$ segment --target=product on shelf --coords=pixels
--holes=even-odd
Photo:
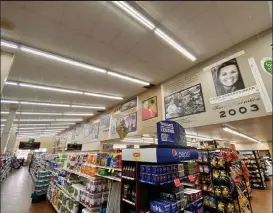
[[[220,213],[234,213],[251,212],[251,208],[249,198],[249,191],[247,183],[248,180],[247,175],[247,170],[244,166],[239,160],[239,156],[234,152],[227,150],[223,150],[216,150],[204,151],[200,152],[198,160],[200,172],[197,183],[198,183],[197,188],[201,189],[204,194],[204,208],[207,212],[212,209]]]
[[[258,151],[240,151],[240,155],[241,159],[244,163],[246,168],[247,168],[248,172],[247,178],[248,178],[251,185],[251,188],[259,188],[263,189],[267,186],[265,180],[266,182],[266,170],[264,166],[263,162],[260,157]]]
[[[140,165],[140,181],[144,182],[148,182],[156,184],[164,183],[164,182],[173,180],[176,178],[182,178],[184,175],[184,168],[183,164],[176,164],[160,165],[142,164],[144,165]]]

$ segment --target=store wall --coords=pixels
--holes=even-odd
[[[180,123],[183,127],[187,128],[227,122],[269,115],[272,113],[272,75],[264,70],[261,63],[265,57],[270,57],[272,62],[272,32],[271,30],[252,38],[242,43],[227,50],[211,59],[192,68],[174,77],[163,84],[164,108],[164,114],[166,119],[173,119]],[[222,69],[220,75],[217,71],[220,65],[228,61],[235,64],[224,68],[228,68],[228,70]],[[233,70],[237,70],[235,75]]]
[[[272,109],[272,76],[263,70],[261,63],[262,59],[266,57],[271,57],[272,53],[272,34],[271,30],[247,40],[225,51],[211,59],[199,64],[188,70],[179,74],[168,80],[161,85],[146,91],[120,105],[108,110],[104,113],[93,117],[85,124],[80,124],[61,134],[59,138],[60,144],[66,146],[67,143],[78,143],[83,144],[83,150],[97,150],[100,146],[100,142],[106,142],[120,138],[115,129],[123,119],[128,129],[128,136],[156,133],[156,122],[165,119],[173,119],[180,123],[183,127],[188,128],[208,125],[257,117],[271,115]],[[237,77],[232,76],[232,81],[237,82],[231,89],[233,91],[224,94],[215,77],[215,70],[224,62],[232,59],[235,64],[234,66],[237,70]],[[173,99],[175,107],[168,107]],[[176,108],[176,113],[170,113],[173,108]],[[154,111],[150,114],[148,111]]]
[[[48,137],[50,138],[39,138],[35,139],[35,142],[40,142],[41,144],[40,143],[40,148],[46,148],[48,153],[53,151],[53,146],[54,138],[52,137]],[[17,139],[16,142],[15,146],[14,151],[17,151],[20,142],[28,142],[29,140],[29,138],[24,138],[26,139]]]
[[[261,143],[246,142],[242,143],[236,143],[235,146],[237,150],[269,150],[270,148],[269,149],[269,144],[267,143]]]

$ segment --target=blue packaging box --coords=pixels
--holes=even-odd
[[[150,210],[155,213],[172,213],[171,209],[171,205],[163,202],[161,201],[151,201],[150,204]]]
[[[185,146],[187,145],[186,141],[185,130],[180,124],[174,121],[168,120],[163,121],[157,122],[157,128],[158,144],[161,145],[178,145]]]

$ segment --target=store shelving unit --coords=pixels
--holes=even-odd
[[[232,160],[228,161],[224,158],[222,154],[224,150],[220,149],[216,149],[212,150],[201,150],[199,154],[199,159],[198,159],[200,175],[196,181],[195,186],[199,189],[201,189],[204,195],[204,209],[206,213],[223,212],[230,211],[235,213],[236,205],[233,204],[237,202],[237,213],[252,212],[252,210],[249,193],[251,190],[246,181],[243,171],[242,166],[240,161],[236,160]],[[225,153],[231,152],[225,149]]]
[[[183,147],[173,147],[163,148],[159,146],[155,147],[151,147],[136,149],[124,149],[122,152],[122,169],[121,192],[121,208],[120,212],[125,213],[130,212],[130,210],[137,212],[144,210],[148,211],[150,208],[150,201],[160,198],[159,197],[160,192],[162,189],[167,190],[172,190],[174,186],[174,180],[178,179],[180,180],[187,179],[187,176],[184,175],[180,177],[175,175],[171,180],[161,181],[156,183],[149,181],[145,181],[141,179],[141,168],[147,165],[156,166],[163,165],[167,167],[170,167],[175,164],[180,164],[185,161],[189,161],[194,160],[198,158],[198,153],[195,148]],[[188,205],[183,206],[179,209],[177,209],[177,213],[183,212],[185,208],[188,208],[200,201],[196,200]],[[131,186],[132,194],[127,196],[126,191],[127,186]],[[179,190],[183,190],[183,186],[182,184],[175,189]]]
[[[257,189],[265,189],[267,186],[265,181],[266,177],[265,171],[263,168],[262,163],[259,156],[258,151],[240,151],[240,155],[242,156],[242,159],[245,163],[249,171],[250,177],[251,187]]]
[[[1,154],[0,162],[1,172],[0,176],[1,186],[7,177],[11,169],[11,156],[8,154],[3,154],[2,156]]]

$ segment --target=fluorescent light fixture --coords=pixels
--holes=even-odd
[[[190,59],[190,60],[195,61],[196,59],[197,58],[190,53],[184,48],[171,38],[165,33],[161,30],[157,28],[154,32],[160,37],[164,40],[169,44],[179,51],[181,53]]]
[[[58,104],[48,103],[34,102],[20,101],[21,104],[30,105],[36,105],[45,106],[49,106],[64,107],[70,107],[70,105],[66,104]]]
[[[132,7],[127,3],[124,1],[111,1],[118,6],[126,12],[131,16],[133,17],[141,23],[148,28],[152,30],[155,28],[155,25],[140,13]]]
[[[195,135],[186,134],[186,137],[191,138],[199,139],[204,140],[215,140],[213,138],[209,138],[201,136]]]
[[[16,82],[9,81],[5,81],[5,85],[14,85],[18,86],[18,83]]]
[[[31,125],[40,126],[49,126],[52,124],[48,124],[44,123],[46,124],[17,124],[20,126],[33,126]]]
[[[105,107],[101,106],[92,106],[78,105],[71,105],[72,108],[82,108],[97,109],[105,109]]]
[[[60,129],[65,129],[71,127],[69,126],[65,126],[51,127],[52,126],[45,128],[47,129],[54,129],[52,130],[57,129],[59,128]]]
[[[74,121],[75,122],[82,121],[82,119],[79,119],[67,118],[68,119],[64,118],[62,119],[55,119],[55,121]]]
[[[73,90],[62,88],[60,88],[48,86],[39,85],[27,83],[19,82],[6,81],[5,84],[19,86],[30,88],[40,89],[44,90],[53,91],[61,92],[75,94],[86,95],[96,97],[106,98],[110,99],[123,100],[123,98],[121,97],[109,95],[93,93],[89,92],[85,92],[81,91]]]
[[[52,123],[49,125],[53,126],[64,125],[74,125],[77,123],[73,122],[61,123],[55,122],[57,123]]]
[[[54,129],[65,129],[70,127],[68,126],[62,126],[58,127],[25,127],[21,128],[21,127],[17,129],[22,130],[28,129],[37,130],[42,130],[40,129],[44,130],[49,129],[53,129],[54,132]]]
[[[36,130],[40,129],[39,130],[44,129],[47,127],[34,127],[30,128],[32,127],[26,128],[28,127],[24,128],[26,127],[20,128],[22,127],[18,128],[19,132],[21,130]]]
[[[92,116],[95,114],[89,113],[63,113],[64,116]]]
[[[84,96],[85,95],[96,97],[101,97],[111,99],[123,100],[123,98],[121,97],[106,95],[101,94],[86,92],[84,92]]]
[[[19,83],[20,86],[25,87],[39,89],[46,90],[55,91],[67,93],[78,94],[83,94],[83,92],[74,90],[63,89],[51,87],[45,86],[36,85],[25,83]]]
[[[9,114],[9,112],[1,111],[1,114]]]
[[[262,143],[262,142],[256,139],[251,137],[239,132],[239,131],[233,129],[229,127],[225,126],[224,128],[223,126],[223,130],[232,134],[235,134],[236,135],[247,139],[258,143]]]
[[[9,47],[10,48],[17,49],[18,47],[18,45],[12,42],[1,40],[1,46]]]
[[[8,120],[6,119],[1,119],[1,122]]]
[[[49,53],[36,49],[25,46],[21,46],[20,49],[25,52],[33,54],[47,58],[58,61],[72,65],[83,68],[94,71],[104,73],[106,73],[106,70],[98,67],[92,66],[88,64],[76,61],[71,59],[56,55]]]
[[[19,101],[9,100],[1,100],[1,103],[15,103],[15,104],[19,103]]]
[[[150,83],[140,80],[130,77],[120,74],[114,72],[108,71],[107,74],[123,79],[137,83],[147,86],[148,85],[150,85]]]
[[[62,115],[62,113],[52,113],[38,112],[20,112],[21,115]]]
[[[14,121],[27,122],[51,122],[56,120],[54,119],[14,119]]]

